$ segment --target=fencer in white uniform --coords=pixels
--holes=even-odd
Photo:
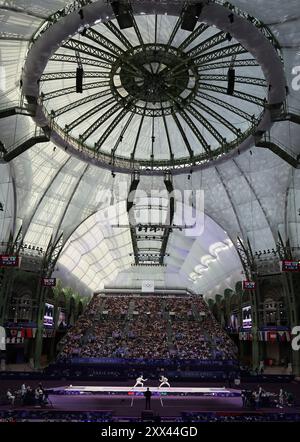
[[[168,378],[164,376],[160,376],[162,377],[159,379],[160,384],[159,387],[160,389],[163,385],[164,386],[170,387],[170,385],[168,381]]]
[[[143,379],[143,376],[142,375],[140,376],[136,379],[136,383],[133,388],[138,387],[138,386],[142,387],[144,386],[144,382],[145,382],[149,379]]]

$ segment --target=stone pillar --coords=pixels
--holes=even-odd
[[[288,322],[291,329],[295,326],[300,325],[298,322],[298,318],[297,305],[295,295],[295,288],[297,291],[297,276],[290,273],[284,272],[282,274],[282,280],[285,298],[288,309],[287,313],[288,317]],[[292,370],[293,374],[298,378],[300,375],[300,351],[293,351],[291,346]]]
[[[259,368],[261,358],[260,345],[260,343],[258,339],[258,330],[256,326],[254,327],[252,327],[252,337],[253,335],[252,344],[252,367],[254,371],[258,366]]]
[[[45,288],[41,286],[41,282],[39,282],[38,291],[38,304],[37,327],[37,332],[35,338],[34,361],[34,368],[39,369],[41,368],[42,344],[43,344],[43,322],[44,310],[45,306],[44,305],[46,289]]]
[[[259,327],[259,317],[258,313],[259,297],[260,299],[259,292],[259,285],[256,279],[256,289],[251,291],[250,300],[251,298],[251,307],[252,327],[251,331],[252,335],[252,368],[255,369],[259,367],[261,358],[260,344],[258,335]]]

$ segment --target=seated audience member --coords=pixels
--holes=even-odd
[[[8,388],[7,393],[6,395],[8,400],[11,405],[14,405],[15,400],[15,396],[12,393],[10,389],[9,390]]]

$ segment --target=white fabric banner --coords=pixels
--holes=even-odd
[[[142,283],[142,292],[154,292],[154,280],[143,280]]]

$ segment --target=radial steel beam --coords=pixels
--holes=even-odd
[[[111,69],[111,63],[102,61],[97,59],[92,59],[84,57],[81,57],[81,61],[82,65],[87,65],[96,66],[100,68],[109,69]],[[49,61],[60,61],[66,63],[73,63],[78,64],[78,58],[75,56],[68,55],[64,54],[53,54]]]
[[[146,113],[147,102],[146,101],[145,105],[143,114],[142,114],[139,126],[136,137],[133,150],[131,154],[131,159],[133,160],[134,158],[138,143],[140,135],[144,120]]]
[[[55,243],[61,233],[61,228],[67,214],[68,210],[72,204],[73,203],[73,199],[84,177],[90,166],[90,164],[87,164],[84,168],[82,172],[74,186],[72,191],[68,198],[64,209],[61,215],[60,214],[60,219],[56,228],[56,232],[55,234],[54,241]]]
[[[115,43],[108,38],[96,31],[95,29],[91,28],[87,28],[84,36],[90,40],[98,44],[103,47],[117,56],[121,56],[123,55],[125,51]]]
[[[176,114],[172,112],[172,116],[181,135],[183,139],[190,156],[190,157],[192,161],[194,157],[194,153],[189,142],[185,132]]]
[[[233,45],[213,51],[187,59],[182,61],[175,66],[171,69],[166,72],[166,77],[175,76],[181,75],[182,72],[186,70],[189,66],[194,65],[198,67],[208,62],[216,60],[222,58],[232,57],[247,52],[246,48],[245,50],[239,43],[234,45]]]
[[[133,10],[130,10],[130,14],[133,22],[133,26],[138,39],[141,46],[144,46],[144,42],[140,31],[135,19],[135,17],[132,11]]]
[[[154,42],[156,45],[157,41],[157,26],[158,28],[157,14],[155,14],[155,35]]]
[[[187,47],[197,38],[204,32],[209,28],[209,25],[202,23],[179,45],[178,49],[182,51]]]
[[[222,59],[245,53],[247,53],[247,51],[240,43],[232,45],[219,49],[194,57],[193,60],[196,66],[200,66],[207,63],[211,61],[216,61],[214,60]]]
[[[122,129],[121,133],[119,137],[111,151],[112,155],[114,155],[119,145],[123,140],[124,135],[130,124],[135,114],[133,113],[131,113],[126,123]]]
[[[116,103],[102,115],[81,135],[79,135],[79,140],[82,142],[86,141],[99,127],[113,115],[120,109],[125,106],[124,105],[123,100],[120,100],[120,101]],[[115,101],[115,98],[112,99]]]
[[[35,13],[35,12],[19,8],[13,6],[12,2],[6,1],[7,4],[0,5],[0,10],[5,10],[15,12],[21,14],[28,15],[28,16],[44,20],[48,18],[47,17],[43,15]]]
[[[193,101],[193,105],[197,106],[198,107],[203,111],[207,113],[212,116],[237,136],[240,135],[240,129],[236,128],[233,124],[211,108],[212,107],[207,106],[202,102],[196,99]]]
[[[170,225],[174,224],[173,223],[174,216],[175,210],[175,198],[171,195],[174,191],[172,180],[170,175],[169,177],[165,176],[164,183],[169,195],[168,202],[168,210],[167,219]],[[163,238],[160,251],[160,264],[163,265],[165,254],[166,256],[166,251],[168,243],[170,233],[170,229],[166,227],[163,234]]]
[[[67,79],[71,79],[76,78],[76,71],[72,72],[62,72],[50,73],[46,73],[41,76],[41,81],[45,82],[46,81],[60,80]],[[84,78],[110,78],[110,73],[108,72],[96,71],[84,71]]]
[[[6,32],[0,32],[0,40],[15,41],[23,41],[27,42],[30,41],[30,38],[22,35]]]
[[[126,37],[112,21],[108,21],[103,24],[118,38],[118,40],[129,50],[133,47],[129,40]]]
[[[114,55],[101,49],[89,44],[73,39],[69,39],[61,46],[67,49],[69,49],[80,52],[107,62],[113,63],[117,61],[117,57]]]
[[[232,96],[239,99],[250,102],[259,106],[264,107],[265,103],[265,101],[261,98],[235,90]],[[205,83],[201,83],[201,90],[207,90],[217,92],[221,94],[228,95],[227,92],[227,88],[225,88]]]
[[[210,63],[198,66],[198,72],[215,70],[221,69],[228,68],[232,67],[232,60],[227,60],[229,61],[225,61],[216,63]],[[245,59],[241,60],[235,60],[233,67],[235,68],[238,67],[249,67],[254,66],[259,67],[259,65],[255,59]]]
[[[81,115],[71,123],[65,126],[65,131],[68,133],[83,122],[94,115],[99,111],[105,108],[111,104],[115,101],[115,97],[111,97],[102,102],[103,103],[98,104],[88,111]]]
[[[204,149],[208,154],[210,151],[210,147],[198,128],[188,115],[184,110],[180,110],[179,113],[181,116],[189,126]],[[209,124],[198,112],[198,116],[197,120],[201,122],[204,125],[202,121],[206,121],[204,122],[209,125]],[[192,113],[189,105],[186,110],[189,110],[193,115],[193,111]]]
[[[178,111],[181,116],[186,122],[189,126],[207,153],[210,153],[211,150],[209,145],[203,136],[198,128],[185,111],[184,106],[188,112],[202,124],[213,136],[221,145],[226,141],[216,129],[210,124],[208,120],[195,109],[190,105],[185,106],[183,99],[179,97],[175,98],[176,97],[171,97],[174,104],[178,107]]]
[[[95,144],[95,149],[98,151],[109,136],[116,128],[118,125],[127,114],[129,110],[130,104],[129,102],[114,119],[105,130],[101,135],[99,139]]]
[[[253,77],[239,76],[235,76],[235,82],[237,83],[241,83],[251,85],[259,86],[263,87],[267,87],[267,84],[265,79]],[[202,81],[221,81],[228,82],[228,78],[227,75],[213,75],[207,74],[209,75],[202,75],[201,73],[201,77],[200,77]]]
[[[57,117],[75,108],[90,102],[108,95],[112,93],[110,89],[105,89],[105,90],[89,96],[83,98],[67,105],[56,110],[52,112],[55,117]]]
[[[41,97],[43,101],[46,101],[63,95],[67,95],[72,93],[76,93],[76,86],[73,87],[65,88],[64,88],[47,93],[48,94],[41,93]],[[107,87],[111,84],[110,83],[109,81],[104,81],[100,82],[96,82],[85,84],[84,83],[83,89],[84,91],[97,88]]]
[[[186,109],[188,110],[190,114],[194,116],[211,134],[221,145],[226,142],[226,140],[214,127],[207,119],[194,108],[190,105],[188,105]],[[206,141],[206,147],[205,145],[203,146],[208,153],[209,149],[210,151],[208,143]]]
[[[165,115],[163,112],[162,116],[165,130],[168,144],[168,146],[170,154],[170,159],[172,160],[174,157],[174,152],[173,154],[172,147],[169,132]]]
[[[234,114],[238,115],[248,121],[252,121],[253,117],[251,115],[237,107],[233,106],[233,105],[228,103],[213,96],[203,93],[199,91],[196,96],[205,100],[213,103],[219,106],[228,110]],[[196,99],[195,103],[199,102]],[[201,104],[203,104],[202,101]]]
[[[243,238],[246,238],[247,236],[241,221],[242,215],[240,218],[237,208],[237,204],[234,203],[232,199],[231,195],[227,182],[227,180],[224,180],[222,176],[217,167],[218,166],[215,166],[215,170],[219,179],[220,182],[223,186],[233,212],[236,219],[237,224],[239,228],[239,232],[243,235]]]
[[[201,54],[211,48],[226,41],[228,41],[226,35],[223,31],[221,31],[216,34],[203,41],[188,51],[187,54],[189,57],[193,58],[200,55]]]
[[[170,36],[168,41],[166,45],[166,50],[167,52],[172,43],[175,37],[175,36],[181,25],[183,17],[183,14],[181,14],[178,18]]]

